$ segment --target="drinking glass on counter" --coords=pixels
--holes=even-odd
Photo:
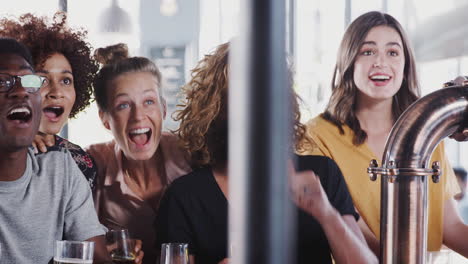
[[[94,242],[86,241],[56,241],[55,250],[54,260],[54,264],[92,264],[93,262],[94,246]]]
[[[135,262],[136,255],[134,251],[135,245],[135,240],[130,238],[129,233],[127,229],[111,229],[106,234],[106,239],[107,247],[110,253],[113,263],[131,264]]]
[[[188,245],[189,244],[183,243],[166,243],[161,245],[161,259],[160,264],[189,264]]]

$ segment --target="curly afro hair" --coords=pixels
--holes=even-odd
[[[17,19],[12,19],[6,18],[0,19],[0,36],[13,38],[24,44],[30,49],[36,70],[42,68],[46,60],[55,53],[63,54],[70,64],[72,68],[73,73],[76,98],[69,117],[73,118],[90,104],[93,91],[92,88],[92,83],[98,70],[98,64],[92,57],[90,44],[85,41],[87,31],[81,29],[77,30],[73,30],[67,27],[66,22],[66,14],[59,12],[53,16],[53,21],[49,21],[46,17],[37,17],[29,13],[21,16]]]
[[[179,138],[181,143],[185,149],[190,155],[192,164],[196,167],[224,165],[227,161],[228,143],[228,83],[229,81],[228,70],[230,43],[225,43],[218,46],[216,50],[211,54],[204,57],[192,71],[192,79],[184,86],[183,91],[185,100],[178,105],[181,109],[174,113],[174,119],[181,122],[179,128],[175,131]],[[299,98],[292,88],[292,80],[290,80],[291,84],[288,88],[290,95],[292,131],[292,140],[295,150],[299,151],[303,150],[303,147],[311,144],[310,140],[306,135],[306,128],[300,121]]]

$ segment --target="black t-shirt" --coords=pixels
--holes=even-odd
[[[157,243],[160,249],[161,243],[188,243],[190,254],[195,255],[196,264],[216,264],[228,256],[228,202],[218,185],[212,173],[211,167],[196,170],[174,181],[168,189],[162,199],[156,221]],[[297,156],[296,169],[300,171],[307,170],[312,170],[320,177],[321,183],[332,205],[343,215],[352,215],[358,218],[345,182],[340,170],[333,160],[322,156]],[[310,215],[295,206],[297,212],[297,261],[292,263],[331,263],[330,248],[324,232],[318,222]]]

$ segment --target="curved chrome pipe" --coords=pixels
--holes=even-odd
[[[430,170],[428,167],[431,155],[441,140],[459,130],[468,126],[468,86],[456,86],[439,90],[419,99],[404,112],[394,125],[387,141],[382,162],[382,167],[378,168],[377,162],[373,160],[368,170],[370,176],[373,181],[381,175],[381,224],[380,247],[381,251],[380,262],[396,264],[403,263],[411,264],[416,263],[425,263],[427,244],[427,193],[428,181],[426,176],[432,175],[434,182],[438,182],[440,171],[436,162]]]

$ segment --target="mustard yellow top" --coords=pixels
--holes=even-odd
[[[307,133],[315,143],[315,146],[310,146],[299,154],[304,155],[321,155],[329,157],[337,163],[343,174],[356,208],[363,219],[375,235],[379,238],[380,232],[380,176],[377,181],[370,181],[367,172],[367,168],[372,159],[376,159],[381,166],[381,159],[375,156],[366,143],[359,146],[353,145],[352,140],[355,133],[347,126],[343,126],[345,134],[341,135],[338,127],[319,116],[307,122]],[[454,173],[446,157],[444,150],[444,144],[442,143],[434,150],[430,165],[434,161],[440,161],[443,175],[441,177],[440,182],[436,184],[429,180],[428,203],[429,208],[428,215],[428,251],[437,251],[441,248],[443,236],[443,215],[444,201],[454,196],[459,190]]]

